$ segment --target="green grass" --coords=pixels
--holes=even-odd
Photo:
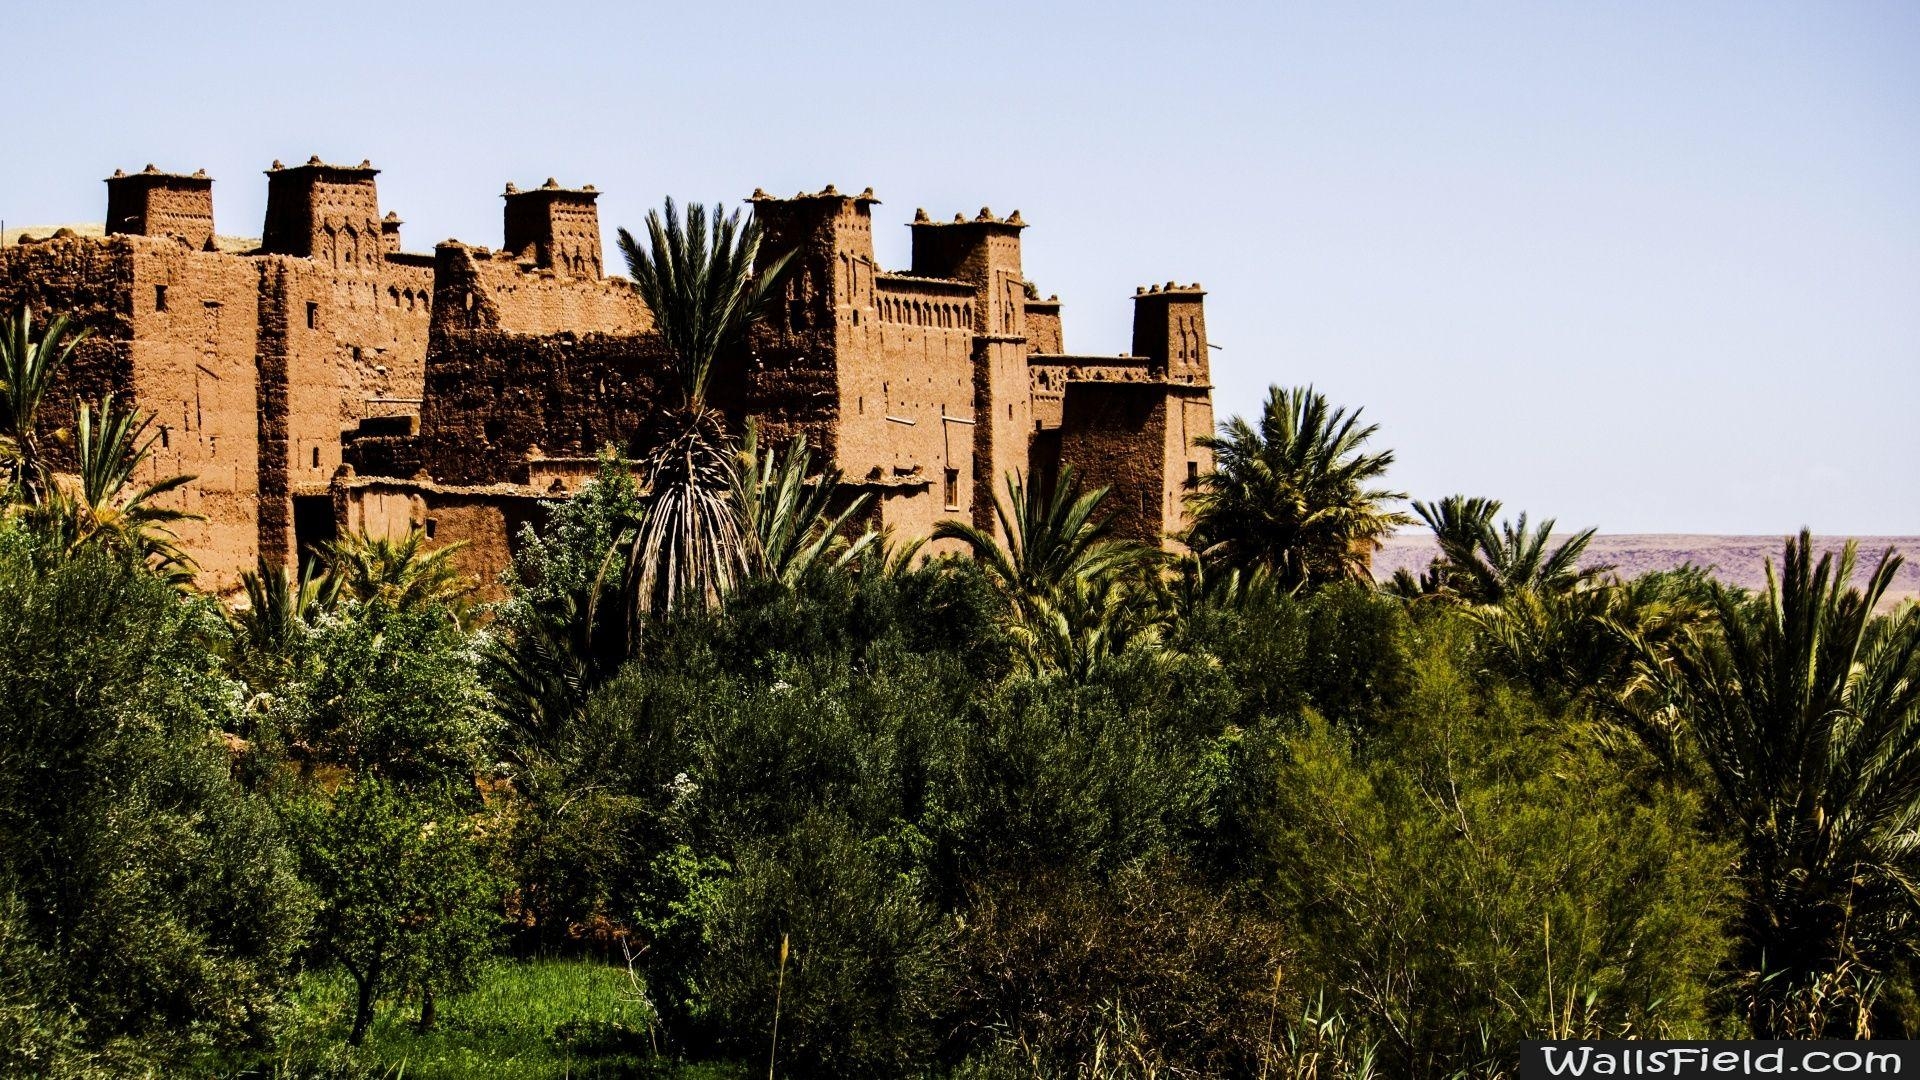
[[[362,1076],[412,1080],[548,1080],[648,1078],[655,1080],[728,1080],[745,1075],[729,1066],[684,1065],[656,1060],[649,1035],[651,1015],[621,967],[583,960],[541,960],[518,962],[499,961],[489,967],[474,990],[440,1001],[435,1030],[417,1031],[418,1002],[383,1001],[365,1047],[350,1056],[341,1051],[351,1020],[352,983],[341,971],[309,974],[294,998],[295,1017],[280,1048],[275,1080],[307,1076]],[[352,1069],[340,1067],[351,1057]]]

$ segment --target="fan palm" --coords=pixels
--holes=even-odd
[[[1709,628],[1690,629],[1670,648],[1644,647],[1641,666],[1651,688],[1673,708],[1702,758],[1715,813],[1741,843],[1746,906],[1737,928],[1750,1022],[1759,1037],[1817,1037],[1831,1025],[1844,1024],[1843,1034],[1865,1034],[1872,982],[1910,952],[1920,905],[1920,609],[1908,604],[1889,617],[1873,614],[1902,561],[1889,549],[1861,589],[1851,587],[1856,545],[1814,559],[1813,540],[1806,530],[1787,542],[1778,578],[1769,559],[1765,594],[1754,600],[1714,585]]]
[[[46,494],[49,478],[36,431],[39,408],[54,377],[90,333],[85,330],[69,335],[67,317],[57,316],[36,341],[33,336],[31,314],[24,307],[0,324],[0,462],[23,501],[36,503]]]
[[[424,531],[415,526],[400,540],[358,534],[325,544],[322,555],[341,595],[399,612],[439,608],[463,626],[470,615],[475,586],[453,563],[453,555],[465,545],[463,541],[427,550]]]
[[[1194,520],[1185,541],[1205,559],[1235,568],[1267,567],[1283,587],[1296,588],[1344,578],[1367,580],[1380,538],[1411,519],[1382,505],[1404,494],[1367,486],[1380,480],[1394,459],[1392,451],[1366,452],[1364,447],[1377,432],[1377,425],[1360,425],[1360,409],[1349,414],[1310,388],[1271,388],[1257,429],[1239,416],[1222,425],[1221,433],[1198,440],[1215,454],[1215,470],[1201,477],[1188,502]]]
[[[157,435],[146,435],[152,419],[136,410],[118,411],[111,393],[103,399],[97,411],[86,403],[78,403],[75,448],[77,473],[65,478],[48,476],[39,504],[29,506],[26,519],[67,549],[94,542],[147,562],[164,576],[181,584],[192,579],[192,561],[177,547],[171,525],[196,518],[194,514],[154,504],[156,499],[191,482],[194,476],[178,475],[139,487],[133,477],[149,459]]]
[[[793,587],[818,567],[844,568],[857,560],[880,539],[871,529],[850,540],[845,534],[848,523],[859,516],[871,499],[863,493],[837,514],[830,513],[830,503],[843,475],[836,467],[810,477],[811,457],[804,435],[794,437],[782,454],[760,452],[757,424],[749,423],[736,472],[740,482],[734,497],[749,541],[748,564],[750,572]]]
[[[706,393],[716,359],[743,345],[751,325],[763,314],[790,255],[783,255],[756,271],[763,236],[757,224],[716,207],[710,216],[702,204],[689,204],[684,224],[671,198],[662,212],[648,213],[646,246],[622,228],[618,240],[639,294],[653,313],[654,327],[666,345],[678,405],[663,416],[660,432],[641,460],[642,520],[629,554],[630,635],[647,620],[689,603],[712,608],[747,568],[748,534],[731,494],[738,486],[731,440],[719,415],[708,408]]]

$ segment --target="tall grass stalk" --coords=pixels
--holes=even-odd
[[[779,954],[778,972],[776,986],[776,995],[772,1029],[772,1041],[769,1060],[769,1080],[774,1080],[777,1057],[779,1019],[784,980],[784,971],[789,955],[789,934],[783,933]]]

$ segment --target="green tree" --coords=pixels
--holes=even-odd
[[[1267,568],[1286,589],[1343,579],[1368,580],[1371,558],[1381,538],[1411,519],[1382,505],[1405,494],[1367,486],[1380,480],[1395,459],[1392,450],[1368,453],[1364,447],[1378,431],[1377,425],[1360,425],[1360,413],[1330,406],[1325,396],[1308,387],[1287,389],[1272,387],[1257,428],[1238,416],[1222,425],[1221,433],[1199,440],[1215,454],[1215,470],[1202,476],[1188,499],[1193,521],[1185,542],[1207,560],[1237,569]]]
[[[283,1001],[308,913],[307,898],[268,806],[235,785],[218,732],[229,722],[239,689],[219,673],[207,642],[223,630],[210,601],[183,596],[122,555],[94,546],[69,554],[20,529],[0,530],[0,731],[0,924],[1,969],[32,955],[27,998],[55,1004],[60,1013],[30,1026],[80,1052],[113,1051],[115,1075],[175,1072],[189,1056],[214,1047],[254,1045],[266,1037]],[[0,976],[0,999],[22,991],[10,973]]]
[[[134,410],[117,413],[110,393],[96,411],[87,403],[78,403],[75,448],[77,473],[70,482],[52,476],[39,504],[29,507],[24,520],[70,551],[87,544],[102,545],[146,562],[158,573],[179,585],[191,582],[194,566],[177,545],[169,526],[195,517],[183,511],[155,505],[153,499],[181,488],[196,477],[180,474],[138,487],[133,476],[149,459],[157,435],[145,435],[152,418]]]
[[[1524,512],[1516,520],[1493,523],[1502,505],[1496,500],[1455,495],[1430,505],[1416,500],[1412,505],[1418,515],[1432,530],[1440,550],[1423,587],[1411,588],[1405,578],[1398,580],[1395,589],[1403,594],[1440,593],[1476,604],[1498,604],[1518,592],[1563,594],[1587,586],[1613,569],[1606,565],[1579,565],[1597,530],[1590,527],[1555,545],[1551,543],[1555,520],[1549,519],[1530,529]]]
[[[641,509],[631,466],[609,447],[600,455],[597,474],[570,498],[548,504],[548,517],[542,527],[523,526],[511,568],[502,578],[511,595],[496,610],[497,637],[488,673],[503,713],[523,737],[519,751],[531,752],[578,712],[589,694],[613,674],[627,657],[626,628],[620,617],[620,581]]]
[[[1769,560],[1766,592],[1752,601],[1716,585],[1710,624],[1688,630],[1671,648],[1643,648],[1643,669],[1661,705],[1675,711],[1703,761],[1709,782],[1711,820],[1723,822],[1740,847],[1745,903],[1737,924],[1747,1020],[1760,1038],[1867,1035],[1876,983],[1912,954],[1920,860],[1912,826],[1920,817],[1920,610],[1909,604],[1888,617],[1873,614],[1902,562],[1889,549],[1861,588],[1851,586],[1856,549],[1850,541],[1837,561],[1830,552],[1815,559],[1813,538],[1806,530],[1786,543],[1779,576]]]
[[[339,593],[358,601],[400,612],[435,609],[463,626],[469,618],[475,584],[458,570],[452,559],[465,542],[457,542],[429,550],[423,529],[414,526],[402,539],[355,534],[326,544],[323,557]]]
[[[1082,492],[1072,466],[1063,465],[1051,491],[1034,490],[1018,472],[1006,477],[1007,498],[994,494],[995,513],[1004,542],[992,532],[955,519],[937,523],[933,538],[964,542],[1008,606],[1015,634],[1036,667],[1083,670],[1093,661],[1122,650],[1132,637],[1157,634],[1161,612],[1137,601],[1141,591],[1133,587],[1157,561],[1157,552],[1142,544],[1113,537],[1113,516],[1099,514],[1109,488]]]
[[[365,1040],[380,995],[409,986],[422,992],[423,1026],[430,1025],[433,994],[465,985],[486,955],[499,922],[500,885],[487,870],[469,820],[445,804],[406,794],[379,778],[363,776],[345,783],[329,800],[313,792],[289,804],[284,813],[300,853],[302,869],[321,901],[313,939],[316,947],[347,970],[355,985],[354,1017],[347,1043],[356,1047]]]
[[[1318,722],[1287,738],[1267,777],[1266,809],[1249,832],[1252,866],[1266,866],[1266,888],[1298,952],[1287,969],[1294,986],[1358,1023],[1379,1044],[1388,1075],[1416,1078],[1477,1075],[1510,1062],[1511,1047],[1524,1038],[1700,1037],[1708,1034],[1714,974],[1726,952],[1724,921],[1732,902],[1726,848],[1697,831],[1698,802],[1678,787],[1641,791],[1632,768],[1514,688],[1476,679],[1473,627],[1450,613],[1425,622],[1410,700],[1399,717],[1361,742]]]
[[[757,268],[763,236],[756,221],[741,225],[739,213],[690,203],[684,225],[671,198],[662,212],[648,213],[646,247],[621,228],[618,240],[639,294],[653,314],[654,328],[666,345],[677,404],[666,412],[642,462],[642,519],[628,559],[631,629],[687,604],[713,608],[746,568],[747,536],[731,493],[736,486],[734,448],[721,416],[707,404],[707,390],[716,360],[744,345],[749,330],[765,311],[790,255],[780,256]]]
[[[816,569],[843,569],[854,563],[881,540],[878,533],[868,529],[855,538],[847,535],[849,523],[858,519],[870,502],[870,495],[860,494],[835,514],[830,509],[842,479],[841,469],[829,468],[817,474],[811,472],[812,459],[804,435],[796,435],[782,453],[761,452],[757,423],[749,422],[737,469],[735,498],[749,543],[747,571],[791,588]]]
[[[296,754],[311,763],[326,763],[369,772],[416,787],[448,782],[468,784],[489,752],[499,723],[480,673],[480,645],[434,609],[400,610],[354,603],[321,618],[305,636],[295,663],[299,675],[280,688],[269,717]]]
[[[69,336],[67,318],[57,315],[37,341],[33,336],[31,312],[24,306],[0,323],[0,466],[5,466],[11,486],[24,502],[36,503],[47,493],[50,476],[37,429],[40,406],[54,378],[90,333],[84,330]]]

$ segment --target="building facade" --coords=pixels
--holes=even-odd
[[[503,244],[497,249],[448,240],[426,255],[402,251],[398,215],[380,212],[374,167],[325,163],[268,169],[268,209],[258,245],[236,245],[215,235],[211,178],[154,169],[109,177],[106,235],[49,237],[0,248],[0,312],[26,305],[41,319],[64,312],[93,331],[46,405],[42,423],[59,427],[72,397],[129,396],[156,419],[151,476],[195,475],[172,500],[198,517],[176,529],[208,588],[227,592],[258,559],[291,566],[303,549],[353,530],[388,535],[419,526],[437,543],[463,541],[459,565],[488,583],[507,567],[518,530],[591,477],[603,446],[629,451],[659,406],[665,356],[649,312],[628,281],[606,275],[594,187],[505,188]],[[1214,430],[1202,290],[1170,283],[1136,291],[1131,356],[1082,356],[1065,350],[1058,298],[1039,299],[1021,272],[1021,215],[913,219],[911,267],[887,271],[873,257],[873,191],[851,195],[829,188],[781,199],[756,190],[750,205],[766,233],[762,258],[794,251],[777,303],[739,355],[722,358],[712,395],[735,421],[755,416],[772,444],[802,432],[855,492],[871,493],[872,523],[915,538],[949,517],[994,527],[992,495],[1014,471],[1048,484],[1066,462],[1090,485],[1108,486],[1121,533],[1162,543],[1184,526],[1183,493],[1211,461],[1196,440]]]

